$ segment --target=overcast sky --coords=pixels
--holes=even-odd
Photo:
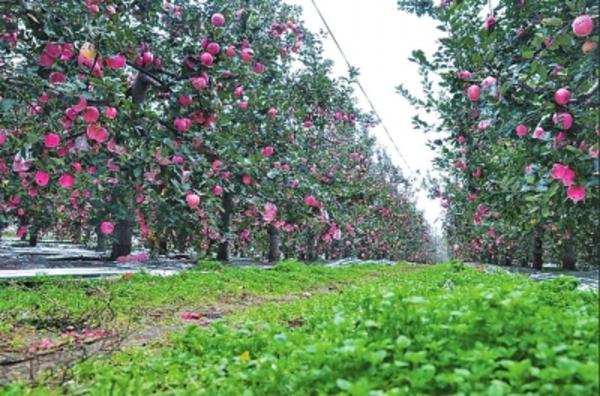
[[[422,176],[432,169],[433,154],[426,145],[427,138],[422,132],[414,130],[411,123],[411,117],[416,113],[403,97],[396,93],[395,88],[400,82],[417,95],[421,90],[417,66],[408,60],[413,49],[421,49],[430,54],[434,52],[439,31],[435,29],[436,24],[430,18],[420,18],[397,9],[396,0],[315,0],[318,6],[345,53],[352,66],[359,68],[360,74],[359,79],[387,127],[405,159],[413,171],[419,170]],[[439,201],[427,199],[425,190],[417,193],[417,207],[424,211],[427,219],[436,229],[440,229],[439,219],[441,212]],[[314,32],[325,28],[311,0],[284,0],[289,3],[302,6],[304,10],[304,20],[307,28]],[[336,76],[347,75],[347,67],[332,39],[328,38],[324,43],[325,55],[334,61],[334,72]],[[380,144],[385,147],[395,163],[400,166],[406,175],[412,175],[391,144],[382,127],[378,126],[373,131]],[[357,87],[356,94],[359,103],[366,111],[371,109]]]

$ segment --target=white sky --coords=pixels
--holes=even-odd
[[[317,4],[352,66],[359,68],[360,74],[359,79],[404,157],[413,171],[420,170],[421,176],[432,170],[433,152],[425,145],[427,138],[422,132],[413,129],[411,119],[416,112],[403,97],[396,93],[395,87],[401,83],[417,96],[421,89],[417,66],[408,60],[413,49],[423,49],[427,55],[434,52],[440,31],[435,28],[436,24],[431,18],[419,17],[397,10],[396,0],[316,0]],[[437,230],[441,229],[439,220],[442,210],[438,200],[429,200],[425,191],[417,191],[417,207],[424,211],[426,219]],[[308,29],[314,32],[326,29],[310,0],[285,0],[288,3],[302,6],[304,10],[304,21]],[[334,75],[339,76],[347,76],[347,66],[332,40],[328,37],[324,42],[325,56],[334,61]],[[380,145],[384,146],[392,159],[407,176],[413,175],[406,167],[392,145],[382,127],[378,126],[373,131]],[[356,87],[356,95],[359,105],[366,110],[370,111],[367,101]],[[412,183],[416,189],[420,184],[420,178]]]

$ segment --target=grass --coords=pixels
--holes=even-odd
[[[185,308],[192,308],[218,302],[223,300],[250,299],[254,297],[282,296],[333,283],[358,281],[369,274],[395,272],[397,268],[369,265],[346,268],[329,268],[321,266],[308,266],[288,260],[272,270],[229,268],[206,262],[200,264],[197,269],[169,277],[156,277],[140,274],[118,279],[102,280],[59,279],[46,277],[36,278],[25,283],[13,282],[0,287],[0,338],[10,338],[12,345],[16,347],[25,342],[31,332],[62,332],[66,327],[83,328],[113,328],[125,324],[135,324],[144,321],[152,311],[175,311]]]
[[[9,395],[36,394],[144,395],[153,394],[182,395],[412,395],[435,394],[472,395],[598,395],[598,309],[596,293],[577,291],[571,277],[537,283],[511,274],[487,274],[455,264],[431,267],[417,271],[402,271],[402,266],[390,267],[382,277],[364,277],[360,282],[337,293],[321,294],[286,304],[266,304],[231,316],[205,329],[193,326],[171,336],[170,344],[160,349],[136,348],[115,354],[109,359],[90,360],[75,366],[75,378],[60,389],[14,385],[4,390]],[[349,273],[363,270],[357,266],[340,270]],[[281,274],[296,273],[296,268]]]

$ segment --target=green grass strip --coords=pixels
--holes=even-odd
[[[191,326],[173,336],[169,345],[158,350],[139,348],[116,354],[109,360],[90,360],[77,366],[74,380],[60,389],[44,388],[30,389],[16,385],[5,390],[6,394],[47,394],[58,393],[100,395],[353,395],[598,395],[598,309],[596,293],[576,291],[572,279],[564,278],[538,283],[510,274],[487,274],[459,266],[441,265],[418,271],[392,271],[381,277],[366,277],[360,285],[343,289],[341,293],[320,294],[288,304],[270,304],[237,314],[206,329]],[[360,271],[353,266],[342,271]]]

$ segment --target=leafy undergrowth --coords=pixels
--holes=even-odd
[[[282,296],[300,292],[326,284],[352,282],[373,273],[395,272],[398,268],[373,265],[354,266],[345,268],[329,268],[317,265],[308,266],[292,261],[287,261],[270,270],[254,268],[243,269],[222,267],[213,263],[201,263],[196,270],[187,271],[171,277],[156,277],[145,274],[129,274],[119,279],[92,280],[44,278],[35,278],[23,283],[13,283],[0,287],[0,340],[14,348],[26,346],[32,337],[48,334],[58,334],[68,328],[79,330],[86,328],[116,329],[125,324],[130,326],[147,319],[149,315],[164,311],[172,312],[184,308],[192,308],[227,300],[251,299],[255,297]],[[154,321],[156,316],[149,318]]]
[[[110,360],[90,360],[75,367],[75,378],[60,389],[30,389],[16,385],[4,390],[9,395],[59,393],[104,395],[113,394],[306,395],[334,394],[349,395],[411,395],[426,394],[497,395],[531,394],[550,395],[590,395],[598,393],[598,316],[597,293],[575,291],[570,282],[559,279],[538,283],[510,274],[486,274],[459,266],[442,265],[412,272],[390,272],[387,277],[371,278],[360,286],[344,289],[342,294],[322,294],[288,304],[271,304],[240,313],[205,329],[193,326],[174,335],[169,346],[159,350],[140,348],[114,354]]]

